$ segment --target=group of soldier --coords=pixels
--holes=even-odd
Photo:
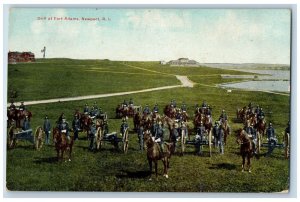
[[[26,107],[23,100],[22,102],[21,100],[21,103],[19,107],[18,108],[20,112],[22,114],[20,114],[21,116],[24,115],[24,118],[22,126],[22,130],[24,131],[31,130],[29,117],[28,116],[26,113],[27,108]],[[13,101],[12,101],[9,107],[9,111],[12,112],[16,110],[17,108],[15,105]],[[12,120],[12,124],[16,124],[15,121],[17,120]]]

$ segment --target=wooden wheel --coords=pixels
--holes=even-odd
[[[182,130],[181,135],[181,149],[182,155],[184,153],[185,149],[185,139],[186,133],[185,135],[185,130]]]
[[[285,151],[285,158],[288,159],[290,154],[290,134],[289,133],[285,133],[284,136],[284,141],[285,149],[284,147]]]
[[[261,149],[262,135],[259,131],[258,133],[257,138],[257,146],[256,151],[257,149],[257,154],[260,154]]]
[[[127,128],[124,134],[123,141],[123,149],[124,153],[127,153],[128,149],[128,130]]]
[[[96,148],[97,150],[101,149],[102,143],[102,141],[101,141],[103,137],[103,134],[101,126],[100,128],[99,126],[96,132]]]
[[[212,139],[212,133],[210,129],[208,136],[209,152],[210,158],[212,155],[212,145],[211,147]]]
[[[35,131],[34,138],[34,143],[36,150],[40,150],[42,148],[44,139],[44,132],[41,126],[38,126]]]
[[[12,149],[13,148],[15,147],[17,142],[14,132],[15,132],[15,128],[14,126],[10,126],[9,131],[8,129],[8,134],[7,138],[8,148]]]

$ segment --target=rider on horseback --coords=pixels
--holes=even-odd
[[[164,130],[162,126],[162,122],[159,122],[154,134],[155,134],[154,139],[154,141],[158,143],[162,152],[164,152],[164,140],[163,138]]]
[[[125,98],[122,104],[122,108],[126,108],[128,105],[127,100],[126,102]]]
[[[170,105],[172,108],[176,108],[176,102],[173,98],[170,103]]]
[[[159,109],[157,103],[156,103],[153,109],[153,112],[158,113]]]
[[[227,121],[228,119],[228,117],[224,109],[223,109],[221,114],[219,118],[219,119],[222,123],[222,121]]]
[[[11,111],[16,109],[16,106],[15,106],[13,101],[11,101],[11,103],[9,107],[10,112]]]
[[[26,110],[26,108],[24,104],[24,101],[21,101],[21,105],[19,106],[19,110],[24,111]]]
[[[258,104],[255,110],[255,114],[257,114],[257,116],[260,112],[260,108]]]
[[[186,102],[183,102],[181,108],[182,112],[186,112],[187,111],[187,107],[185,103]]]
[[[257,132],[255,128],[254,128],[252,123],[251,126],[249,121],[247,124],[248,125],[244,127],[244,131],[247,133],[248,137],[252,140],[253,146],[254,147],[253,150],[256,155],[257,136]]]
[[[67,123],[65,118],[62,118],[62,121],[60,125],[59,123],[59,127],[60,135],[63,133],[65,133],[67,137],[68,140],[70,140],[69,131],[69,126],[68,121]]]
[[[130,98],[129,103],[129,107],[133,108],[134,107],[134,103],[132,99],[133,98]]]
[[[84,111],[83,109],[84,114],[89,114],[90,111],[89,108],[88,104],[85,104]]]
[[[150,110],[148,104],[146,104],[145,109],[144,107],[143,113],[148,115],[149,113],[150,115]]]
[[[258,119],[261,121],[264,121],[265,114],[264,113],[262,108],[261,107],[258,115]]]

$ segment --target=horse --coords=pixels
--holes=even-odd
[[[133,118],[134,128],[135,132],[136,131],[138,130],[142,120],[142,117],[140,112],[138,112],[136,113],[135,114]]]
[[[247,110],[246,106],[241,109],[237,109],[236,118],[239,119],[240,119],[244,122],[246,119],[246,110]]]
[[[164,167],[164,172],[163,176],[167,178],[168,178],[168,175],[169,161],[171,157],[171,154],[172,144],[165,143],[166,147],[165,148],[166,151],[162,152],[158,143],[155,142],[152,138],[152,136],[149,130],[145,130],[144,133],[144,144],[146,145],[147,149],[147,159],[149,164],[150,172],[150,179],[151,181],[152,169],[152,162],[154,162],[155,166],[155,168],[156,180],[158,175],[157,169],[157,165],[159,160],[162,160]]]
[[[182,119],[184,122],[188,122],[189,116],[187,112],[185,111],[183,112],[182,113]]]
[[[35,132],[35,146],[36,150],[40,150],[41,149],[43,144],[43,140],[44,132],[41,126],[37,127],[37,128]]]
[[[90,126],[91,126],[93,121],[92,118],[87,115],[85,115],[81,117],[80,121],[82,130],[87,132],[87,139],[89,135]]]
[[[164,114],[169,117],[171,118],[175,118],[176,114],[176,109],[170,105],[166,105],[164,109]]]
[[[165,116],[162,117],[162,120],[163,124],[168,126],[169,131],[171,132],[174,126],[175,121],[171,118],[165,115]]]
[[[240,153],[242,156],[242,172],[244,172],[245,168],[245,160],[247,157],[247,165],[249,169],[248,171],[251,172],[251,158],[253,157],[254,153],[254,149],[252,143],[252,142],[248,136],[248,135],[243,129],[239,129],[237,132],[236,138],[236,142],[240,145]]]
[[[53,134],[54,139],[53,139],[55,143],[55,147],[57,154],[57,158],[58,162],[61,158],[62,161],[64,158],[64,152],[69,152],[69,156],[68,154],[69,161],[71,161],[71,157],[73,144],[74,142],[74,138],[70,136],[70,140],[68,140],[66,133],[62,133],[60,134],[58,130],[54,130],[55,134]]]
[[[211,117],[209,115],[205,115],[207,116],[204,116],[202,120],[203,120],[203,124],[205,128],[208,132],[208,134],[209,134],[212,128],[212,126],[213,126]]]

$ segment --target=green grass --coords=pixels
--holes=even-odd
[[[205,151],[204,156],[195,156],[193,147],[189,145],[185,156],[174,155],[170,161],[169,179],[162,178],[162,162],[159,163],[159,176],[158,181],[148,181],[148,166],[145,153],[138,151],[137,135],[131,131],[129,145],[129,150],[127,154],[115,150],[112,145],[106,144],[102,150],[95,153],[89,152],[87,148],[89,143],[85,139],[85,134],[80,134],[80,140],[75,143],[72,162],[59,162],[55,160],[56,153],[53,146],[44,146],[41,151],[35,151],[30,143],[20,141],[16,149],[7,151],[7,186],[8,190],[31,191],[144,191],[213,192],[276,192],[289,188],[289,161],[284,159],[283,149],[275,149],[271,157],[262,157],[258,160],[253,158],[252,173],[241,173],[241,158],[238,154],[239,147],[235,142],[234,134],[230,135],[225,150],[225,155],[219,155],[214,148],[211,159],[208,155],[208,148],[204,147]],[[181,88],[122,96],[88,100],[84,101],[54,103],[28,106],[33,114],[31,125],[33,129],[42,124],[44,115],[47,113],[53,125],[61,112],[66,113],[67,121],[72,122],[72,114],[76,108],[82,110],[85,103],[93,104],[95,100],[108,114],[110,131],[118,131],[122,120],[114,118],[115,107],[125,99],[133,98],[136,105],[142,105],[149,104],[152,108],[157,101],[161,112],[165,105],[169,103],[171,99],[175,98],[179,106],[184,100],[188,107],[189,114],[193,113],[193,107],[196,103],[200,104],[204,100],[213,107],[213,119],[218,118],[222,109],[225,109],[229,116],[229,122],[233,131],[243,126],[241,123],[236,122],[235,117],[236,109],[247,105],[250,101],[263,107],[268,121],[272,121],[280,141],[282,140],[282,134],[289,119],[290,98],[286,96],[265,93],[234,90],[230,94],[225,90],[214,87],[207,87],[200,84],[215,84],[223,82],[220,76],[207,77],[205,81],[199,76],[191,76],[190,79],[198,83],[194,88]],[[143,63],[138,63],[141,67],[156,71],[160,70],[153,67]],[[94,61],[79,61],[78,64],[87,65]],[[205,74],[213,74],[216,69],[207,69]],[[50,64],[60,64],[60,60],[52,60]],[[131,118],[129,122],[130,129],[134,128]],[[127,85],[134,86],[134,80]],[[113,67],[116,62],[110,62]],[[184,70],[178,70],[184,75]],[[263,153],[267,151],[263,148]],[[31,64],[28,68],[35,65]]]

